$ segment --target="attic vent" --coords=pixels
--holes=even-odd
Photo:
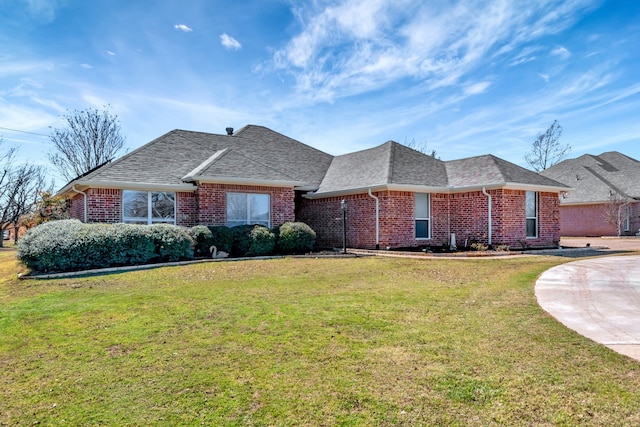
[[[232,127],[227,127],[226,130],[227,135],[229,135],[229,136],[233,135],[234,128]]]

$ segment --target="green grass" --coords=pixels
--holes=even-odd
[[[93,277],[42,281],[16,279],[17,268],[11,250],[0,251],[0,425],[207,425],[268,426],[525,425],[640,425],[640,364],[565,329],[537,306],[533,290],[535,278],[546,269],[567,260],[553,257],[533,257],[513,259],[429,260],[370,258],[342,259],[287,259],[199,264]]]

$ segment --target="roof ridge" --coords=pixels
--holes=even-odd
[[[210,166],[216,162],[221,158],[228,152],[232,149],[228,147],[217,151],[211,156],[203,162],[201,163],[195,168],[185,175],[182,179],[184,181],[192,178],[206,168]]]

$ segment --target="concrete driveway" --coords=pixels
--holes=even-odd
[[[563,324],[579,333],[624,355],[640,360],[640,256],[614,256],[581,260],[557,266],[543,273],[537,281],[535,287],[535,293],[540,306]]]

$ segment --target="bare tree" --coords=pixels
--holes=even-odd
[[[28,163],[16,165],[15,162],[16,148],[11,148],[0,153],[0,230],[3,234],[10,227],[14,227],[18,225],[22,216],[29,212],[35,204],[38,198],[39,190],[45,181],[44,167]],[[2,247],[4,238],[0,238],[0,247]]]
[[[91,108],[84,110],[75,110],[71,113],[63,116],[67,127],[53,129],[50,139],[54,147],[54,151],[48,154],[49,160],[58,170],[61,176],[69,182],[76,178],[114,158],[119,151],[124,147],[125,139],[120,132],[120,127],[117,115],[113,115],[109,112],[108,107],[101,111]]]
[[[531,151],[525,155],[525,159],[528,165],[533,169],[538,172],[546,169],[556,164],[564,159],[571,150],[570,145],[562,145],[559,141],[563,129],[556,119],[544,133],[538,135],[532,145]]]
[[[629,201],[627,197],[616,191],[610,190],[609,199],[605,206],[604,213],[604,218],[607,223],[616,229],[617,236],[620,236],[623,230],[625,223],[628,219],[629,214],[628,210],[629,206]]]
[[[435,149],[429,149],[427,142],[422,141],[420,142],[416,141],[415,138],[410,139],[406,138],[403,145],[424,154],[429,155],[435,158],[439,158]]]

